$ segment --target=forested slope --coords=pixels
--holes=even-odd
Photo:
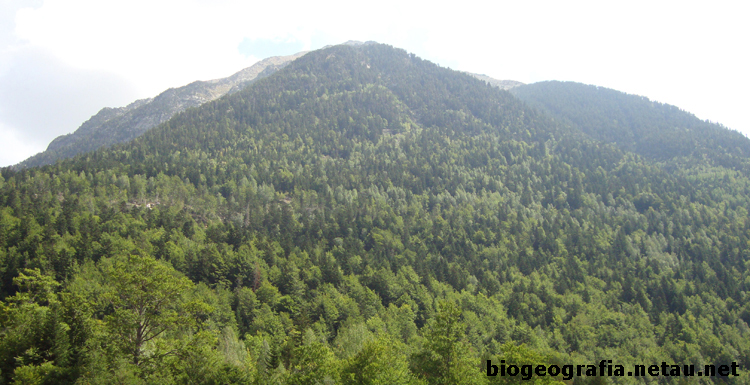
[[[25,160],[14,167],[23,168],[41,166],[115,144],[128,142],[169,119],[177,113],[198,106],[227,94],[236,92],[247,86],[257,79],[267,76],[277,71],[293,60],[307,53],[301,52],[293,55],[269,57],[228,77],[206,81],[196,81],[181,87],[169,89],[152,98],[137,100],[124,107],[114,108],[104,108],[81,125],[75,132],[57,137],[49,145],[47,149]]]
[[[237,93],[181,113],[132,142],[40,168],[17,171],[3,169],[0,183],[0,254],[3,294],[0,375],[6,383],[21,379],[52,383],[190,383],[312,384],[317,383],[469,384],[506,382],[514,379],[484,376],[485,359],[521,363],[595,364],[606,358],[617,364],[741,364],[741,375],[720,380],[729,383],[745,383],[750,362],[750,223],[748,219],[750,188],[747,174],[731,165],[748,162],[741,150],[723,152],[730,166],[697,157],[687,166],[675,163],[671,168],[612,144],[590,139],[591,134],[530,107],[509,93],[386,45],[338,46],[310,53],[274,74]],[[659,382],[659,378],[573,377],[575,384]]]
[[[688,166],[705,160],[728,167],[741,167],[747,174],[750,170],[746,161],[750,156],[750,141],[740,133],[717,124],[698,119],[692,114],[673,106],[652,101],[645,97],[623,93],[615,90],[572,82],[547,81],[513,87],[512,93],[524,101],[581,130],[595,139],[613,143],[624,150],[633,152],[653,160]]]

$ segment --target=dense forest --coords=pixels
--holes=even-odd
[[[732,131],[718,124],[700,120],[693,115],[676,107],[652,101],[644,97],[626,94],[615,90],[572,82],[547,81],[516,87],[510,91],[517,97],[586,133],[592,138],[611,143],[626,151],[634,152],[648,159],[663,162],[662,166],[677,167],[701,162],[707,159],[728,168],[747,166],[744,160],[750,157],[750,140],[737,131]]]
[[[242,91],[182,112],[134,141],[39,168],[1,171],[0,183],[0,384],[451,384],[550,383],[564,380],[559,376],[520,381],[519,377],[486,377],[486,361],[526,364],[596,364],[602,359],[630,367],[636,364],[740,364],[740,375],[721,378],[618,377],[574,376],[568,384],[635,383],[748,383],[750,360],[750,178],[748,139],[726,129],[658,112],[617,131],[623,117],[594,103],[566,115],[389,46],[372,44],[357,47],[337,46],[310,53]],[[669,125],[695,134],[673,142],[666,133],[647,138],[641,130]],[[666,158],[647,146],[665,141],[672,145]]]

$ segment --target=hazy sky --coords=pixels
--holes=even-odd
[[[529,83],[544,80],[567,80],[604,86],[671,104],[750,135],[749,92],[750,23],[744,2],[601,2],[522,1],[502,2],[455,2],[446,7],[434,2],[376,1],[369,2],[184,0],[165,1],[119,0],[0,0],[0,166],[14,164],[44,149],[55,136],[71,132],[102,107],[117,107],[193,81],[225,77],[267,56],[284,55],[351,40],[372,40],[401,48],[446,67]]]

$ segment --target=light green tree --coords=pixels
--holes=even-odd
[[[344,385],[395,385],[416,384],[420,382],[412,374],[409,369],[407,358],[404,354],[405,347],[402,343],[383,333],[378,339],[370,339],[365,342],[359,352],[346,361],[343,368],[341,380]]]
[[[106,271],[111,289],[106,291],[104,300],[113,310],[105,319],[106,324],[124,350],[129,356],[133,365],[140,366],[144,361],[157,360],[169,355],[176,354],[189,339],[182,339],[179,344],[164,337],[187,328],[198,326],[198,315],[211,313],[212,309],[201,300],[186,301],[183,295],[193,289],[194,284],[165,263],[148,256],[131,255],[125,258],[118,258]]]
[[[431,385],[457,385],[482,384],[486,382],[486,377],[482,375],[478,362],[471,354],[471,348],[465,338],[465,326],[461,319],[461,309],[452,301],[438,302],[437,313],[425,332],[422,350],[414,355],[412,364],[417,375]]]
[[[68,336],[69,326],[61,320],[61,306],[56,291],[60,285],[51,276],[43,274],[39,269],[24,269],[12,280],[20,290],[13,296],[0,303],[0,383],[10,383],[37,384],[53,382],[62,372],[62,368],[68,364],[70,343]]]

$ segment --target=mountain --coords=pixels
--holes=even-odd
[[[138,100],[124,107],[116,108],[104,108],[84,123],[73,133],[60,136],[53,140],[45,151],[31,157],[15,166],[21,168],[40,166],[100,148],[130,141],[156,126],[168,120],[177,113],[198,106],[227,94],[235,93],[260,78],[268,76],[306,53],[301,52],[293,55],[272,57],[263,60],[226,78],[204,81],[196,81],[185,86],[167,90],[153,98]]]
[[[673,106],[652,101],[642,96],[631,95],[607,88],[571,82],[548,81],[514,87],[511,91],[515,96],[584,132],[595,139],[615,144],[620,148],[657,161],[679,160],[708,157],[715,163],[726,162],[729,155],[742,159],[750,158],[750,141],[740,133],[719,125],[698,119],[692,114]],[[730,166],[741,167],[739,163]]]
[[[667,159],[648,156],[581,126],[470,75],[446,69],[385,44],[339,45],[312,52],[237,92],[184,111],[133,140],[37,168],[0,171],[0,377],[4,383],[172,383],[309,384],[321,383],[486,384],[519,382],[519,375],[488,376],[494,365],[544,365],[550,375],[529,378],[539,383],[563,380],[576,384],[629,383],[624,377],[602,378],[597,370],[574,371],[579,364],[597,368],[604,358],[623,373],[661,364],[729,375],[705,380],[739,385],[746,381],[750,359],[750,179],[740,139],[734,148],[700,147],[688,155]],[[697,125],[691,129],[723,144],[733,132]],[[678,114],[647,115],[668,120],[665,130],[682,124]],[[609,116],[610,112],[591,107],[593,116]]]

